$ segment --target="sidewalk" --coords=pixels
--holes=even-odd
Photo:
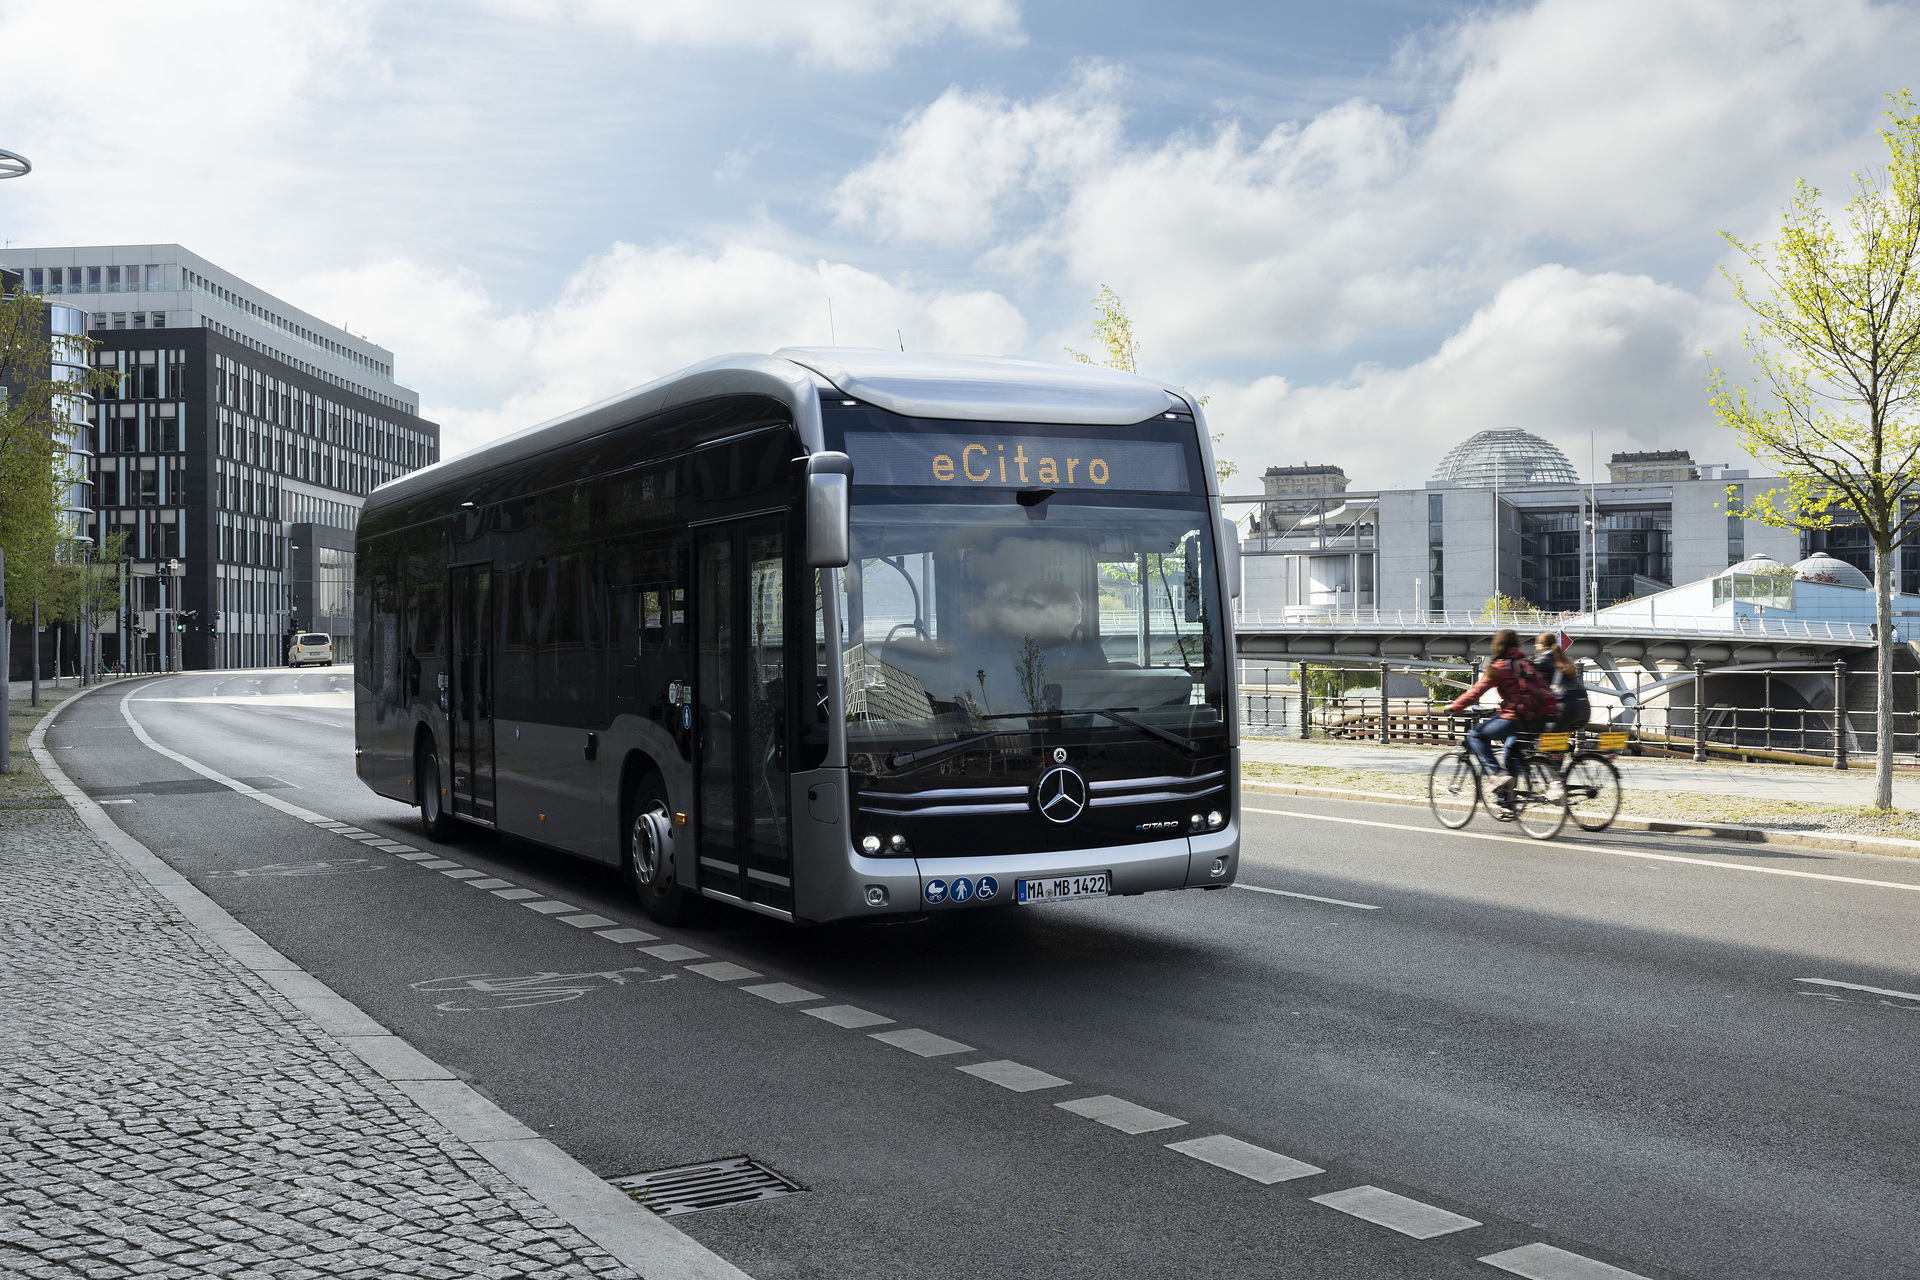
[[[1634,757],[1622,754],[1614,758],[1627,791],[1655,791],[1828,805],[1872,805],[1874,780],[1871,757],[1856,757],[1847,771],[1808,766],[1725,763],[1700,764],[1663,757]],[[1242,737],[1242,761],[1281,765],[1356,769],[1392,773],[1425,774],[1443,747],[1389,747],[1352,742]],[[1894,806],[1902,810],[1920,809],[1920,780],[1897,773],[1893,781]]]
[[[383,1078],[201,934],[90,835],[70,810],[0,811],[0,858],[9,891],[0,898],[0,1273],[37,1277],[197,1276],[358,1277],[429,1276],[629,1277],[635,1275],[495,1170]]]

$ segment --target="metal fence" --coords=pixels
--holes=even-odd
[[[1233,621],[1238,630],[1365,631],[1403,632],[1483,630],[1496,626],[1510,626],[1524,633],[1567,628],[1580,636],[1658,634],[1723,639],[1770,638],[1867,643],[1874,639],[1872,625],[1825,620],[1656,613],[1650,608],[1634,615],[1524,611],[1384,609],[1330,610],[1276,610],[1236,609]]]
[[[1748,671],[1679,673],[1679,683],[1650,672],[1623,673],[1627,687],[1609,692],[1592,687],[1592,726],[1625,729],[1634,753],[1846,767],[1853,757],[1874,752],[1878,741],[1876,683],[1872,672],[1826,667]],[[1450,695],[1464,690],[1471,673],[1421,670],[1430,688],[1418,695],[1384,696],[1381,687],[1339,690],[1336,677],[1355,668],[1311,667],[1306,697],[1300,690],[1301,663],[1265,664],[1241,661],[1237,711],[1243,732],[1253,736],[1333,739],[1357,742],[1443,745],[1460,741],[1469,721],[1444,713]],[[1920,671],[1895,672],[1891,726],[1896,764],[1920,769]]]

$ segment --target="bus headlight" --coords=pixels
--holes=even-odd
[[[891,836],[888,843],[893,854],[899,856],[904,856],[910,853],[910,847],[905,835],[896,833]]]
[[[878,856],[882,849],[882,842],[878,836],[870,834],[861,839],[861,848],[864,853],[870,856]]]
[[[1189,823],[1190,831],[1198,832],[1204,830],[1206,826],[1206,820],[1204,816],[1196,813],[1190,816]]]
[[[1219,810],[1208,812],[1207,819],[1207,825],[1209,829],[1217,830],[1225,825],[1226,818]]]

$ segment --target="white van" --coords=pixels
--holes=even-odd
[[[296,635],[287,655],[287,666],[296,668],[307,665],[333,665],[334,659],[332,636],[322,633],[301,633]]]

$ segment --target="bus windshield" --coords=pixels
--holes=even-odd
[[[1058,495],[1029,509],[998,493],[993,500],[857,497],[852,516],[853,560],[842,574],[841,627],[848,751],[891,757],[998,731],[1064,728],[1177,743],[1224,733],[1224,673],[1212,542],[1205,499],[1185,496]]]

